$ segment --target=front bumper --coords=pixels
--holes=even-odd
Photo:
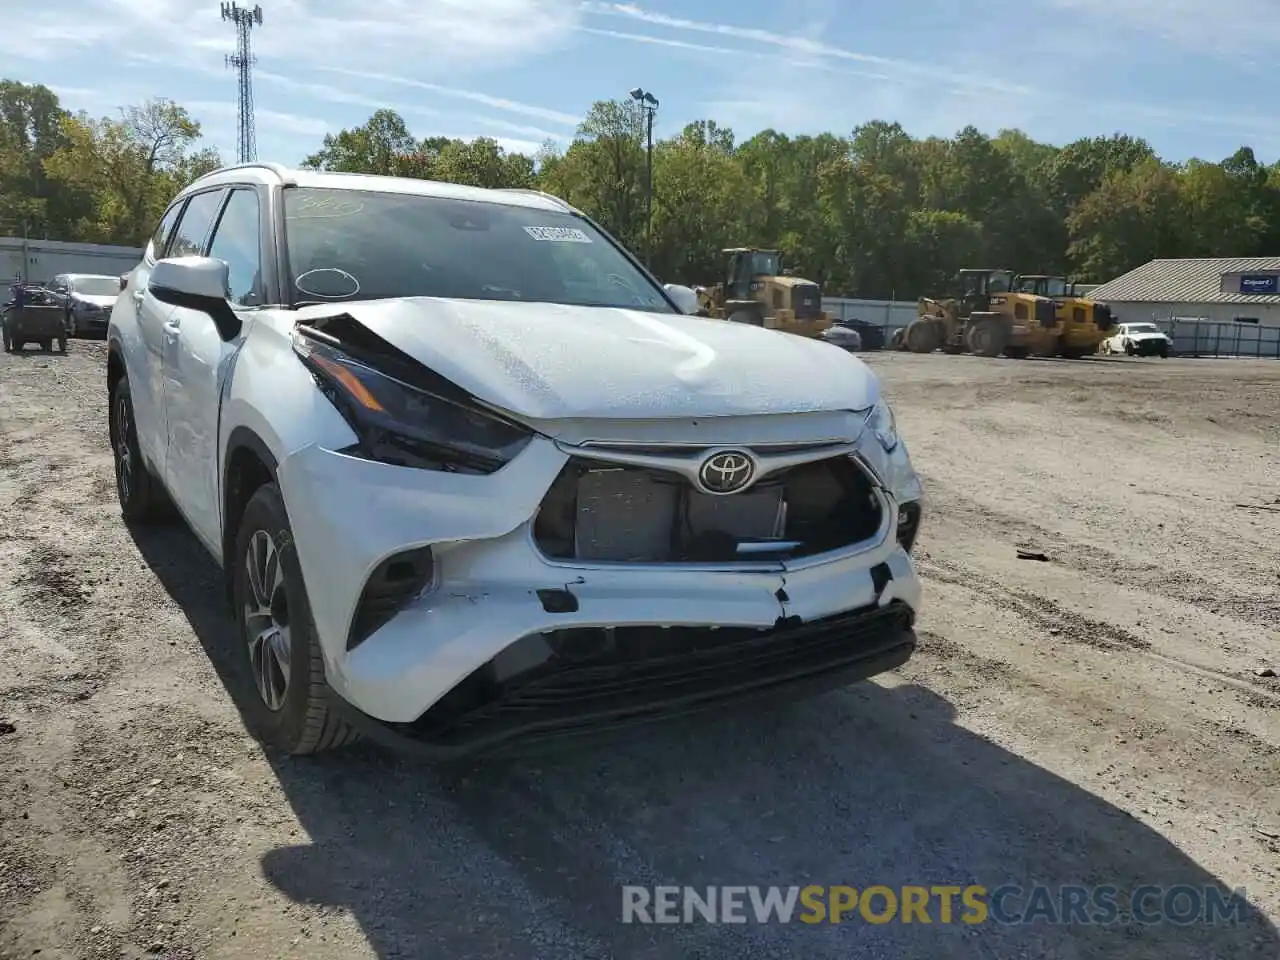
[[[80,333],[98,333],[105,334],[109,326],[110,314],[106,312],[92,313],[76,312],[74,319],[76,330]]]
[[[376,464],[316,447],[306,447],[281,462],[279,474],[329,680],[354,723],[374,735],[416,741],[418,749],[438,756],[486,750],[550,732],[572,734],[710,707],[741,697],[798,691],[828,682],[839,685],[893,668],[910,656],[921,587],[909,555],[898,540],[898,505],[919,500],[919,485],[903,447],[879,464],[890,519],[875,539],[832,553],[793,561],[732,565],[599,563],[548,560],[535,546],[531,521],[568,457],[554,442],[538,438],[509,466],[489,477],[446,474]],[[429,712],[501,660],[547,636],[606,630],[620,631],[654,630],[653,649],[685,629],[705,632],[671,673],[645,680],[655,663],[632,665],[639,672],[599,675],[602,690],[627,686],[629,699],[599,704],[590,696],[575,695],[550,717],[506,696],[501,717],[477,714],[447,731],[424,731]],[[365,583],[387,557],[429,545],[433,555],[432,585],[350,650],[348,638]],[[738,639],[713,656],[703,648],[731,634]],[[567,678],[558,673],[554,686],[562,691]],[[791,630],[817,630],[809,640]],[[760,669],[737,670],[749,660]],[[749,656],[762,643],[771,650]]]
[[[1135,355],[1140,356],[1154,356],[1170,352],[1170,345],[1168,341],[1162,338],[1151,338],[1130,341]]]

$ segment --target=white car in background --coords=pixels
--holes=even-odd
[[[173,504],[224,569],[243,654],[244,688],[235,692],[250,725],[264,741],[292,753],[314,753],[364,733],[438,759],[515,747],[534,738],[595,732],[766,694],[801,694],[891,670],[911,656],[921,589],[910,555],[920,520],[921,487],[874,374],[855,357],[813,340],[696,316],[693,290],[660,286],[625,249],[579,212],[549,195],[388,178],[295,171],[264,164],[226,168],[195,181],[170,206],[112,314],[109,336],[110,431],[123,516],[132,524],[157,519]]]
[[[1166,359],[1172,350],[1172,340],[1153,322],[1120,323],[1112,335],[1103,341],[1099,347],[1100,353],[1109,355],[1122,354],[1130,356],[1158,356]]]

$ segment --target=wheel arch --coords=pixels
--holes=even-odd
[[[275,481],[279,463],[265,441],[252,428],[241,425],[232,430],[226,443],[222,475],[222,567],[229,601],[231,597],[233,570],[232,560],[236,535],[245,508],[253,494],[264,485]]]
[[[106,368],[108,397],[112,395],[118,382],[126,377],[127,372],[122,349],[118,340],[113,338],[108,341],[108,352]]]

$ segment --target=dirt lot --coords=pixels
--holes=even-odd
[[[118,519],[106,442],[102,343],[73,342],[69,357],[0,357],[0,720],[0,957],[342,958],[582,957],[1207,958],[1280,956],[1280,826],[1280,680],[1255,673],[1280,664],[1280,363],[1217,361],[986,361],[964,357],[874,356],[927,485],[930,510],[919,547],[928,598],[918,657],[894,675],[784,710],[691,723],[590,752],[461,771],[437,771],[362,747],[314,761],[267,756],[245,733],[228,687],[237,657],[214,566],[181,527],[132,537]],[[1243,925],[906,925],[622,926],[620,884],[972,884],[1243,885],[1252,905]],[[1018,546],[1043,551],[1049,562],[1017,559]]]

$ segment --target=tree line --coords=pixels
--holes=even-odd
[[[780,247],[793,267],[835,295],[906,299],[945,288],[957,269],[968,266],[1005,267],[1100,283],[1156,257],[1263,256],[1280,252],[1280,163],[1264,166],[1247,146],[1221,161],[1167,162],[1140,138],[1118,133],[1055,146],[1006,129],[992,138],[969,126],[949,138],[914,139],[899,124],[874,120],[848,133],[790,136],[769,129],[744,140],[711,120],[701,120],[653,146],[652,266],[663,280],[706,284],[722,277],[724,246]],[[0,233],[141,246],[172,194],[222,161],[200,143],[200,124],[180,105],[163,98],[125,109],[113,119],[71,113],[45,87],[0,80]],[[302,164],[316,169],[411,176],[482,186],[536,188],[562,197],[589,214],[635,251],[646,249],[646,148],[644,118],[637,103],[623,100],[595,102],[566,149],[548,142],[533,156],[505,150],[493,139],[417,138],[395,111],[377,110],[365,124],[329,135]]]

